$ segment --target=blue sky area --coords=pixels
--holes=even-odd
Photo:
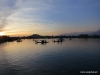
[[[27,35],[36,34],[47,35],[57,35],[63,33],[79,32],[90,31],[95,31],[99,29],[100,29],[100,0],[0,0],[0,32],[3,32],[8,35]]]

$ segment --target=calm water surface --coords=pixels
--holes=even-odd
[[[80,73],[80,71],[99,71],[100,67],[100,39],[86,39],[88,40],[82,39],[71,39],[73,40],[65,39],[66,40],[62,43],[53,43],[51,39],[47,40],[50,42],[45,45],[43,44],[34,44],[36,43],[32,40],[23,40],[23,42],[19,42],[19,43],[15,41],[16,42],[11,42],[5,43],[0,45],[0,75],[73,75],[71,74],[75,75],[75,73]]]

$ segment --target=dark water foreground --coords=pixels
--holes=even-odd
[[[13,42],[5,43],[0,45],[0,75],[82,75],[80,74],[85,75],[87,74],[83,73],[79,73],[82,72],[92,71],[90,75],[95,75],[100,74],[99,72],[100,68],[100,39],[71,39],[73,40],[65,39],[66,40],[62,43],[53,43],[51,39],[50,38],[49,43],[45,44],[47,45],[39,44],[34,44],[36,43],[32,40],[23,40],[23,42]],[[94,73],[92,74],[93,70],[94,71],[99,73]]]

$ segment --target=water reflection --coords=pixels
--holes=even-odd
[[[100,68],[100,49],[100,39],[86,39],[88,40],[82,39],[75,39],[71,40],[67,39],[64,39],[64,42],[60,43],[62,42],[56,43],[58,42],[53,43],[51,39],[48,39],[49,43],[45,44],[34,44],[36,43],[32,40],[23,40],[23,42],[21,42],[17,43],[16,41],[14,42],[5,43],[0,45],[0,75],[59,75],[75,73],[79,73],[80,70],[99,70]]]

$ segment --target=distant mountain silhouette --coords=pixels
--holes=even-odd
[[[100,35],[100,28],[99,30],[91,34],[93,34]]]
[[[42,36],[38,34],[35,34],[31,35],[31,37],[38,37]]]
[[[62,35],[69,35],[67,36],[72,35],[77,36],[81,34],[84,34],[93,35],[97,34],[95,35],[100,35],[100,29],[96,31],[91,31],[81,32],[77,32],[67,33],[59,34]]]

